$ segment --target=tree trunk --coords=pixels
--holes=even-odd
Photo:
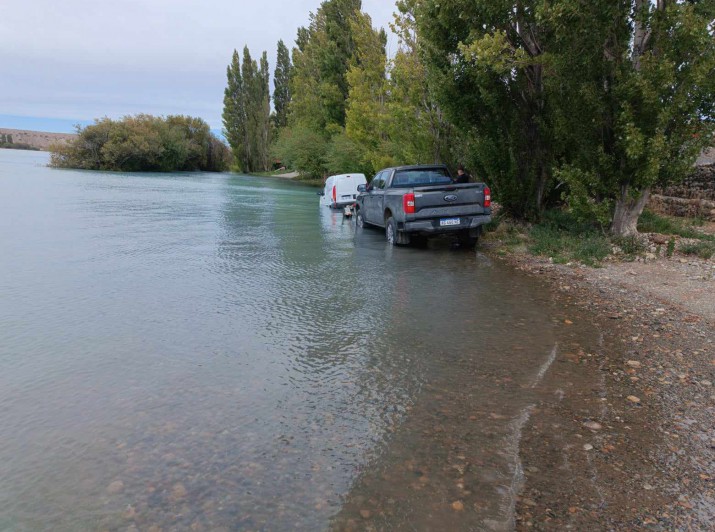
[[[631,236],[637,234],[637,222],[650,196],[650,188],[645,188],[637,198],[630,197],[628,184],[621,187],[621,194],[617,200],[611,226],[611,233],[617,236]]]

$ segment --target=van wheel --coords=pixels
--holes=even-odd
[[[358,209],[356,215],[356,226],[362,228],[364,227],[365,223],[363,216],[362,211]]]
[[[386,229],[385,227],[386,239],[390,246],[399,245],[405,245],[409,244],[410,240],[409,235],[401,231],[397,231],[397,226],[393,218],[389,217],[386,222]]]

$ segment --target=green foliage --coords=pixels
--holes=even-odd
[[[691,169],[695,156],[712,138],[715,122],[715,65],[714,2],[684,0],[593,2],[562,0],[495,1],[491,0],[401,0],[401,7],[414,12],[418,37],[426,43],[426,62],[434,95],[466,137],[473,168],[487,176],[506,211],[521,217],[533,217],[544,206],[564,199],[576,215],[602,223],[608,216],[616,233],[632,232],[651,186],[679,180]]]
[[[647,247],[644,241],[636,235],[629,235],[625,236],[614,236],[613,239],[614,244],[618,246],[627,258],[634,258],[645,253],[647,249]]]
[[[292,72],[292,66],[288,49],[282,40],[279,40],[277,48],[277,59],[276,68],[274,74],[274,93],[273,97],[275,112],[275,123],[278,128],[282,128],[288,125],[288,108],[291,100],[290,81]]]
[[[479,176],[486,176],[495,191],[495,195],[507,212],[521,218],[535,218],[549,199],[554,156],[553,127],[550,118],[548,96],[545,83],[544,52],[549,34],[538,16],[540,1],[512,2],[485,0],[404,0],[400,3],[414,13],[418,35],[425,43],[425,59],[434,96],[446,112],[449,118],[467,137],[469,162]]]
[[[210,132],[208,124],[198,118],[183,116],[154,117],[150,115],[140,114],[135,116],[127,116],[117,121],[106,118],[95,120],[94,124],[83,128],[77,125],[77,137],[68,143],[53,144],[50,148],[51,154],[50,165],[59,168],[74,168],[96,170],[131,171],[221,171],[227,168],[229,157],[228,148]]]
[[[269,78],[269,69],[266,51],[261,55],[260,66],[252,59],[248,47],[244,47],[242,62],[235,50],[230,64],[227,69],[227,86],[224,92],[224,108],[223,115],[224,133],[228,141],[238,168],[245,172],[267,171],[270,167],[269,155],[271,136]]]
[[[675,238],[671,237],[668,242],[666,250],[666,256],[669,258],[673,256],[675,249],[675,247],[676,243]]]
[[[247,123],[246,112],[245,94],[241,72],[241,62],[238,52],[234,50],[231,63],[227,68],[227,86],[224,92],[224,107],[222,116],[224,128],[223,133],[232,151],[234,160],[241,165],[246,158],[244,140],[246,136],[246,127]]]
[[[385,134],[386,108],[385,104],[387,97],[386,66],[387,61],[385,52],[386,34],[373,29],[368,15],[361,12],[356,14],[351,24],[355,46],[355,51],[347,77],[349,92],[345,132],[347,137],[360,147],[363,156],[355,162],[369,168],[368,173],[371,174],[385,166],[383,155],[385,151],[383,146],[387,139]]]
[[[451,163],[459,149],[464,143],[456,137],[454,129],[435,100],[424,59],[425,53],[423,42],[418,36],[414,13],[410,5],[400,2],[392,29],[396,32],[399,38],[399,48],[389,66],[389,97],[386,104],[387,110],[387,118],[385,126],[389,141],[388,151],[397,164],[436,163]]]
[[[688,222],[682,219],[663,216],[657,214],[649,210],[645,210],[639,220],[638,227],[639,231],[649,233],[658,233],[666,235],[676,235],[684,238],[697,239],[715,242],[715,236],[699,231],[693,228],[701,223],[699,219],[693,219]]]
[[[327,172],[326,163],[329,142],[324,136],[307,127],[296,126],[285,128],[280,131],[278,139],[273,148],[273,154],[287,166],[300,172],[304,178],[320,178]]]
[[[533,254],[551,257],[557,263],[565,263],[576,260],[588,265],[595,265],[607,257],[611,251],[609,239],[599,232],[593,232],[577,235],[561,230],[549,225],[538,225],[533,228],[529,235],[531,242],[528,249]]]
[[[609,239],[596,227],[580,220],[568,212],[557,210],[552,210],[545,212],[541,223],[532,227],[529,233],[529,251],[534,254],[551,257],[556,263],[564,263],[575,260],[590,265],[596,265],[610,254],[611,248]]]
[[[612,201],[592,197],[589,193],[590,188],[598,183],[598,176],[593,172],[583,170],[574,166],[564,165],[554,172],[556,179],[566,185],[563,197],[572,214],[580,221],[594,221],[603,226],[607,226],[610,220],[612,211]]]
[[[706,260],[712,258],[715,253],[715,244],[710,242],[698,242],[694,243],[689,243],[681,245],[679,251],[684,254],[689,255],[695,255]]]
[[[554,28],[554,38],[551,46],[549,87],[559,104],[553,107],[558,137],[565,147],[562,158],[567,167],[580,169],[568,183],[567,195],[570,203],[607,202],[614,206],[613,232],[622,234],[633,231],[651,186],[676,182],[691,171],[695,157],[712,138],[714,122],[715,80],[715,50],[712,23],[715,6],[712,2],[687,2],[679,0],[601,3],[580,3],[563,0],[544,7],[543,16]]]
[[[354,52],[352,22],[361,8],[361,0],[325,0],[311,17],[309,27],[298,29],[297,47],[293,51],[293,75],[291,83],[292,102],[290,108],[289,123],[294,126],[307,127],[317,132],[325,132],[332,124],[341,128],[345,126],[345,112],[349,89],[346,75]]]
[[[338,174],[354,172],[358,172],[370,175],[374,172],[374,168],[372,164],[364,159],[364,151],[356,142],[352,140],[343,132],[332,137],[326,151],[325,166],[325,170],[331,174]]]

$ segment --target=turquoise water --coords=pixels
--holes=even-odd
[[[311,530],[370,524],[378,528],[510,528],[514,489],[519,485],[518,439],[525,410],[535,400],[533,388],[563,334],[564,312],[545,288],[479,254],[453,250],[448,242],[436,242],[427,249],[389,249],[380,231],[358,230],[336,213],[319,207],[315,189],[284,181],[227,174],[120,174],[48,169],[45,153],[0,150],[0,530],[185,530]],[[464,501],[465,511],[454,511],[454,500]]]

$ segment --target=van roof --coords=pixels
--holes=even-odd
[[[361,173],[348,173],[344,174],[339,174],[332,176],[331,177],[331,178],[335,178],[357,176],[365,177],[365,175]]]

